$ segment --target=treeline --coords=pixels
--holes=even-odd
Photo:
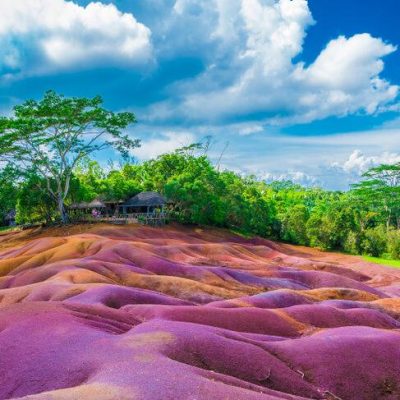
[[[363,180],[347,192],[328,191],[317,188],[307,188],[288,182],[275,182],[268,184],[253,177],[243,177],[230,171],[221,171],[213,165],[204,153],[201,145],[196,144],[141,164],[125,163],[117,167],[113,166],[104,169],[95,161],[86,158],[80,161],[73,170],[68,195],[65,200],[65,209],[74,202],[87,201],[100,197],[104,200],[126,199],[142,191],[154,190],[163,194],[173,203],[172,215],[178,222],[223,227],[301,245],[309,245],[324,249],[345,251],[354,254],[362,254],[400,259],[400,165],[384,165],[371,169],[364,175]],[[59,217],[57,202],[48,193],[46,180],[35,172],[25,173],[22,177],[15,168],[9,166],[0,170],[0,218],[4,219],[9,211],[15,209],[18,223],[46,222],[55,223]]]

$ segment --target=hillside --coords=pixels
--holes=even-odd
[[[99,225],[58,229],[24,231],[0,235],[0,399],[107,399],[166,400],[347,399],[400,399],[400,298],[400,271],[364,262],[361,258],[272,242],[260,238],[247,239],[222,230],[181,227],[155,228],[139,226]]]

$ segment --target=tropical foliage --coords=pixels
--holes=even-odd
[[[125,163],[121,166],[103,169],[98,162],[85,158],[75,167],[65,206],[78,201],[90,201],[99,196],[105,199],[124,199],[146,189],[162,192],[173,204],[172,213],[175,219],[183,223],[210,225],[224,227],[302,245],[310,245],[325,249],[343,250],[355,254],[364,254],[376,257],[381,256],[400,258],[400,208],[400,193],[398,185],[390,185],[367,172],[363,181],[347,192],[333,192],[315,188],[305,188],[290,182],[276,182],[268,184],[251,177],[244,177],[229,171],[218,171],[204,154],[196,155],[186,149],[177,151],[140,164]],[[21,223],[40,221],[50,223],[57,220],[57,204],[45,189],[44,177],[34,173],[19,175],[15,169],[8,167],[0,172],[1,214],[13,208],[17,208],[17,220]],[[400,173],[400,165],[378,167],[382,173],[386,169]]]
[[[41,101],[29,100],[20,105],[14,107],[14,116],[0,118],[0,161],[16,168],[30,177],[34,174],[38,175],[37,185],[40,177],[43,181],[42,190],[56,202],[62,222],[66,222],[67,216],[64,206],[70,191],[71,179],[75,168],[79,161],[95,152],[112,147],[119,151],[126,158],[130,149],[140,144],[121,131],[136,120],[133,113],[114,113],[103,108],[101,98],[66,98],[49,90]]]
[[[378,166],[367,171],[360,182],[356,184],[347,192],[328,191],[318,188],[307,188],[288,182],[274,182],[269,184],[252,177],[245,177],[213,165],[207,156],[210,140],[189,146],[140,164],[134,163],[127,158],[118,165],[103,166],[88,157],[99,150],[113,146],[126,156],[132,148],[139,145],[138,141],[129,139],[121,130],[135,120],[132,113],[115,114],[101,108],[101,99],[67,99],[50,91],[41,102],[29,101],[15,108],[15,117],[0,119],[0,155],[3,161],[0,171],[0,222],[6,223],[6,217],[10,210],[17,210],[17,223],[43,222],[48,224],[67,219],[68,206],[75,202],[90,201],[98,197],[108,200],[125,199],[142,191],[154,190],[164,194],[172,204],[171,214],[175,220],[184,223],[218,226],[298,244],[377,257],[400,258],[400,164]],[[101,137],[107,134],[107,140]]]

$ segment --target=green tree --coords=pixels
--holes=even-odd
[[[292,207],[288,208],[285,213],[281,217],[282,223],[281,227],[282,231],[282,238],[286,241],[298,244],[304,245],[308,244],[308,240],[307,231],[306,225],[309,217],[309,213],[306,206],[303,204],[297,204]]]
[[[379,225],[374,228],[370,228],[366,229],[364,233],[364,237],[361,245],[363,253],[375,257],[379,257],[383,255],[387,252],[387,232],[384,225]]]
[[[26,171],[33,171],[45,179],[48,195],[57,205],[62,222],[65,223],[68,219],[65,206],[65,201],[69,193],[71,180],[74,169],[80,160],[98,151],[112,147],[121,153],[123,157],[128,157],[129,150],[139,145],[139,141],[132,139],[121,131],[136,120],[134,114],[128,112],[116,113],[103,109],[101,97],[87,98],[67,98],[49,90],[41,101],[29,100],[15,107],[13,117],[0,117],[0,160],[13,164],[19,169]]]
[[[20,224],[36,222],[43,222],[50,223],[53,219],[55,209],[55,205],[46,189],[46,184],[45,179],[34,172],[30,171],[25,174],[25,179],[21,184],[17,193],[17,201],[16,210],[17,222]]]
[[[400,230],[396,229],[392,229],[388,232],[387,245],[387,250],[390,257],[394,259],[400,259]]]
[[[141,166],[125,164],[120,170],[113,170],[109,172],[105,180],[104,185],[106,188],[103,195],[105,199],[110,200],[123,200],[135,195],[143,190],[142,180],[140,174],[142,168]]]
[[[15,210],[17,201],[18,185],[18,178],[19,180],[18,172],[9,165],[0,170],[0,224],[4,221],[6,216],[10,211]]]
[[[332,193],[320,200],[312,211],[309,219],[306,224],[307,228],[307,233],[311,246],[315,246],[324,249],[343,249],[350,232],[358,230],[357,224],[355,216],[355,212],[352,205],[344,194],[340,193]]]
[[[179,170],[174,174],[170,172],[165,182],[164,191],[166,196],[173,203],[177,217],[184,222],[223,226],[225,221],[225,211],[222,200],[223,184],[219,178],[218,172],[214,169],[208,160],[205,156],[197,157],[175,153],[177,160],[185,163],[185,168],[180,165]],[[159,160],[163,165],[166,160],[162,156]],[[158,187],[160,184],[160,178],[158,175],[156,181]]]
[[[392,225],[400,229],[400,163],[390,165],[384,164],[370,169],[363,174],[363,181],[353,186],[355,194],[366,203],[368,203],[372,210],[378,211],[382,217],[386,225],[387,229]]]
[[[78,163],[73,173],[74,178],[80,183],[75,190],[74,197],[74,201],[90,201],[97,197],[101,193],[105,192],[106,190],[105,174],[98,162],[85,157]],[[72,189],[71,192],[74,192]]]

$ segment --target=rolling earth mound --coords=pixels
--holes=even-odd
[[[400,400],[400,298],[400,271],[364,262],[359,258],[277,243],[257,238],[247,239],[222,230],[207,230],[175,226],[156,228],[137,226],[99,225],[16,232],[0,236],[0,399],[53,400],[95,399],[104,400],[210,400],[317,399]]]

